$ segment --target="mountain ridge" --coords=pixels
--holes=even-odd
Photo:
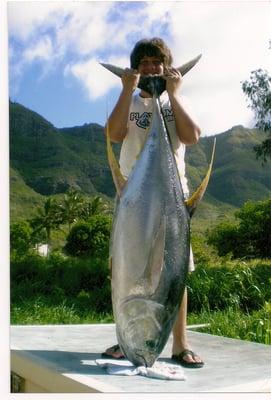
[[[11,217],[21,214],[18,210],[25,207],[25,200],[20,200],[20,190],[24,192],[23,199],[27,198],[27,187],[31,199],[38,204],[45,196],[58,195],[65,192],[71,187],[90,195],[99,193],[113,199],[115,194],[115,190],[107,160],[105,137],[102,126],[96,123],[87,123],[81,126],[56,128],[48,121],[37,113],[17,103],[10,102],[10,166],[12,170],[10,183],[11,197]],[[203,136],[197,145],[187,147],[186,156],[187,176],[191,193],[199,185],[206,172],[210,160],[213,141],[216,136],[216,150],[212,174],[200,213],[204,216],[204,209],[209,216],[212,209],[217,216],[221,210],[234,210],[248,200],[258,201],[270,197],[271,189],[271,171],[267,166],[263,167],[260,162],[256,160],[253,147],[264,139],[264,134],[256,129],[250,129],[237,125],[226,131],[212,136]],[[115,153],[119,155],[120,145],[114,145]]]

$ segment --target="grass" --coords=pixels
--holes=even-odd
[[[260,310],[255,311],[250,314],[243,312],[238,309],[231,308],[221,311],[216,311],[204,310],[198,313],[190,313],[188,316],[188,325],[194,324],[209,323],[209,326],[200,329],[201,332],[215,335],[222,336],[266,344],[271,344],[271,303],[266,303],[264,307]],[[45,297],[38,297],[35,299],[25,300],[18,304],[12,306],[11,315],[11,324],[32,325],[57,324],[79,324],[110,323],[114,322],[112,313],[99,313],[92,311],[88,312],[80,307],[77,299],[63,300],[59,305],[52,305]]]
[[[210,325],[200,329],[200,332],[237,339],[250,341],[270,345],[271,343],[271,303],[267,303],[261,310],[255,311],[250,314],[242,312],[238,309],[229,308],[229,309],[221,311],[211,311],[205,310],[198,314],[192,314],[188,316],[188,324],[210,323],[208,324]]]
[[[113,323],[109,274],[107,260],[92,258],[74,258],[55,253],[46,258],[31,253],[24,257],[11,259],[11,323],[15,325],[72,324]],[[198,265],[195,272],[191,274],[187,282],[188,292],[188,324],[210,323],[209,326],[200,330],[202,332],[266,344],[271,344],[271,260],[252,260],[248,261],[224,259],[217,260],[210,251],[202,245],[199,239],[193,243],[195,256]]]
[[[107,313],[98,313],[94,311],[86,312],[82,312],[76,303],[64,300],[58,305],[52,305],[44,297],[38,297],[37,299],[25,300],[11,307],[11,325],[34,325],[57,324],[84,324],[105,323],[109,323],[113,322],[113,318],[111,314]]]

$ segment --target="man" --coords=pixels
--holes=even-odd
[[[170,137],[184,195],[188,197],[189,192],[185,175],[185,164],[184,160],[185,150],[185,145],[191,145],[198,142],[200,134],[200,129],[189,114],[184,104],[184,99],[178,94],[182,83],[182,77],[180,72],[171,66],[173,61],[170,49],[161,38],[153,38],[149,40],[144,39],[137,42],[130,56],[131,69],[126,69],[122,77],[123,87],[118,100],[108,120],[110,137],[113,142],[122,142],[122,146],[119,161],[121,171],[124,177],[128,177],[145,143],[151,118],[153,105],[151,94],[143,90],[136,94],[134,92],[138,84],[141,75],[160,75],[166,80],[166,89],[160,96],[162,110]],[[193,352],[189,345],[186,330],[187,304],[187,290],[185,290],[178,315],[173,328],[173,338],[172,359],[183,366],[191,368],[198,368],[205,364],[198,355]],[[101,356],[120,359],[124,357],[119,346],[115,345],[107,349]],[[193,255],[190,251],[190,260],[189,271],[194,270]]]

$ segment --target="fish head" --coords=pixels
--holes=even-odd
[[[117,329],[118,341],[121,348],[126,356],[134,365],[139,366],[143,365],[148,367],[152,366],[155,361],[158,357],[161,351],[161,339],[165,333],[162,328],[164,319],[167,317],[165,307],[161,304],[149,299],[142,297],[131,297],[124,301],[123,302],[120,308],[120,313],[121,317]]]

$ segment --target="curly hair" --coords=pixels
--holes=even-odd
[[[139,64],[141,60],[144,56],[152,57],[156,57],[161,60],[166,67],[171,66],[173,61],[173,58],[170,50],[162,38],[155,37],[150,39],[143,39],[137,42],[134,47],[130,55],[130,60],[131,68],[137,69]]]

